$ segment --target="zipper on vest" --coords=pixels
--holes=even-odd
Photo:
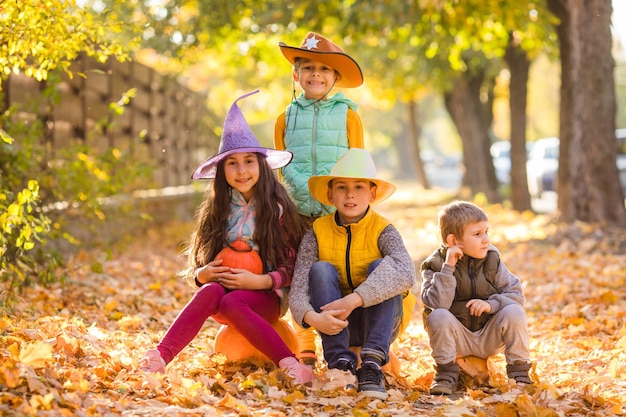
[[[315,101],[314,108],[314,113],[312,131],[311,149],[312,173],[313,176],[317,175],[316,160],[316,147],[317,121],[319,110],[319,103]],[[310,193],[309,195],[310,203],[310,211],[311,217],[315,217],[319,214],[322,214],[320,209],[320,213],[315,212],[316,201]]]
[[[344,226],[346,230],[347,234],[347,243],[345,260],[346,266],[345,265],[346,273],[346,279],[349,286],[353,291],[355,288],[352,281],[351,277],[350,260],[351,238],[352,238],[350,226]]]
[[[476,299],[476,278],[474,272],[474,260],[470,258],[468,266],[468,271],[470,279],[471,287],[471,294],[470,299]],[[470,314],[470,330],[475,331],[476,327],[477,316],[475,316]]]

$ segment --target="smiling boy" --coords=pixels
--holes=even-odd
[[[365,149],[352,148],[342,157],[327,175],[310,177],[309,187],[313,196],[322,203],[335,206],[336,212],[317,219],[302,241],[298,253],[289,299],[291,311],[295,321],[306,328],[313,326],[321,336],[324,358],[329,369],[338,369],[357,376],[358,392],[379,399],[386,399],[387,395],[382,368],[389,360],[389,346],[399,333],[403,316],[410,317],[411,311],[403,311],[403,297],[414,296],[410,291],[415,282],[415,272],[412,260],[397,229],[386,219],[370,207],[384,200],[396,190],[394,185],[376,178],[376,169],[369,153]],[[360,347],[361,366],[357,371],[358,357],[349,347]]]

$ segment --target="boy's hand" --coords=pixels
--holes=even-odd
[[[306,313],[304,319],[305,322],[320,332],[329,335],[335,335],[341,332],[344,328],[348,326],[348,321],[340,318],[345,314],[345,310],[326,310],[319,313],[311,310]]]
[[[462,258],[463,254],[463,246],[457,242],[457,240],[453,234],[449,234],[446,239],[446,243],[448,247],[446,254],[446,258],[445,262],[451,266],[455,266],[458,261]]]
[[[345,296],[340,299],[335,300],[321,307],[322,312],[332,310],[341,310],[345,312],[342,316],[336,316],[342,320],[346,320],[354,309],[359,307],[363,305],[363,301],[359,295],[355,293],[352,293]]]
[[[478,299],[472,299],[466,303],[466,307],[469,309],[470,315],[479,316],[485,313],[491,313],[491,304],[484,300]]]
[[[462,247],[460,246],[451,246],[453,247],[448,247],[448,249],[446,255],[446,259],[445,263],[446,263],[452,266],[455,266],[458,261],[462,258],[463,254]]]

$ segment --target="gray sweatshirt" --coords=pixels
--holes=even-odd
[[[388,225],[382,232],[378,239],[378,247],[383,257],[382,261],[372,273],[354,290],[363,300],[363,307],[373,306],[411,289],[416,282],[416,275],[413,262],[397,229],[392,225]],[[314,310],[310,302],[308,273],[314,263],[320,261],[319,256],[317,238],[312,229],[304,237],[301,242],[298,253],[293,278],[289,295],[289,304],[294,320],[304,326],[303,317],[309,311]]]

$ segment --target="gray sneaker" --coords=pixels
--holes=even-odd
[[[380,367],[373,363],[365,362],[357,371],[358,387],[357,391],[360,392],[369,397],[385,400],[388,396],[384,382],[384,375]]]
[[[450,395],[456,389],[460,372],[460,368],[456,362],[452,362],[445,365],[439,365],[435,366],[436,372],[430,390],[430,395]]]

